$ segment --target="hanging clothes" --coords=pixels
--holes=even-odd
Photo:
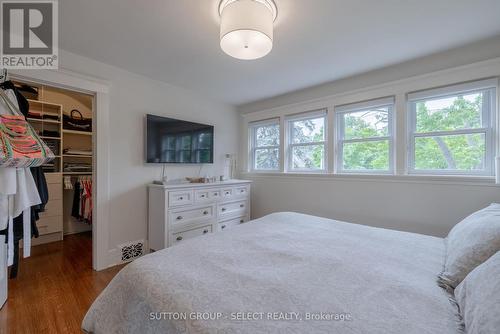
[[[8,266],[14,264],[14,224],[22,226],[22,233],[24,258],[30,256],[32,231],[32,216],[31,207],[42,204],[38,189],[30,169],[28,168],[0,168],[0,230],[4,230],[7,226],[8,258]],[[18,95],[13,87],[10,87],[8,82],[2,85],[8,98],[19,108]],[[3,100],[0,103],[0,114],[12,115],[12,113]],[[22,224],[17,219],[14,223],[15,218],[22,215]],[[20,105],[24,108],[22,101]],[[21,231],[19,228],[15,230]]]
[[[72,216],[83,222],[88,224],[92,224],[92,211],[93,207],[92,196],[92,179],[89,177],[79,177],[76,181],[73,187],[74,191],[73,203],[72,208]]]
[[[23,239],[23,247],[24,257],[29,256],[31,247],[31,237],[38,237],[38,230],[36,226],[36,222],[39,218],[39,213],[44,211],[49,198],[47,183],[42,167],[33,167],[31,168],[0,168],[0,234],[7,234],[8,250],[8,262],[12,267],[10,276],[13,278],[17,275],[19,260],[18,249],[19,251],[19,241]],[[26,117],[29,112],[29,102],[18,90],[11,81],[7,81],[0,84],[0,89],[3,89],[7,95],[19,108],[22,114]],[[10,114],[10,111],[2,104],[0,107],[0,113]],[[4,222],[7,219],[8,230],[5,230]]]
[[[81,188],[80,183],[77,179],[73,187],[74,189],[74,193],[72,207],[72,216],[78,219],[80,218],[80,208]]]
[[[38,213],[45,211],[45,206],[49,200],[48,193],[48,188],[45,175],[41,166],[39,167],[31,167],[30,170],[37,187],[41,201],[41,204],[32,207],[32,214],[36,218],[32,222],[32,230],[34,235],[39,235],[36,227],[35,221],[39,219]],[[27,118],[29,114],[29,104],[28,100],[24,97],[16,86],[10,81],[7,81],[1,84],[0,83],[0,88],[7,90],[12,90],[15,94],[19,109],[22,114]],[[25,87],[31,88],[28,86],[20,86]]]
[[[42,167],[31,167],[30,170],[32,174],[34,180],[40,197],[41,203],[38,205],[32,207],[32,211],[31,213],[32,217],[31,221],[32,235],[38,238],[38,230],[35,222],[39,219],[39,213],[45,211],[45,206],[49,200],[48,193],[48,188],[44,172]],[[6,90],[11,90],[14,92],[19,109],[24,116],[27,117],[29,113],[29,104],[28,100],[24,97],[16,86],[11,82],[11,81],[7,81],[0,84],[0,88]],[[22,229],[20,229],[20,233],[15,233],[15,238],[13,238],[18,240],[22,238]]]
[[[91,224],[92,220],[92,183],[91,179],[86,179],[83,184],[84,188],[82,211],[82,214],[83,220],[89,224]]]

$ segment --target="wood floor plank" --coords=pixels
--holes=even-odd
[[[91,232],[66,236],[62,241],[32,247],[32,257],[20,260],[20,270],[17,278],[9,281],[9,297],[5,305],[0,311],[0,334],[81,333],[80,326],[84,316],[93,301],[123,266],[118,266],[99,272],[92,271],[92,247]]]

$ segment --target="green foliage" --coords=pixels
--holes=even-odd
[[[385,139],[375,141],[345,143],[343,147],[343,168],[346,170],[389,170],[389,140]],[[386,108],[379,110],[373,110],[362,112],[349,113],[344,115],[345,129],[345,139],[361,139],[383,137],[389,135],[388,126],[388,110]]]
[[[461,129],[481,128],[481,118],[482,94],[472,94],[465,97],[461,96],[454,99],[452,103],[448,106],[438,110],[430,110],[427,103],[419,101],[416,105],[416,133],[439,131],[451,131]],[[442,103],[445,104],[447,99],[441,99]]]
[[[347,170],[389,170],[389,140],[382,140],[380,141],[375,141],[351,143],[344,144],[343,151],[344,155],[343,168]]]
[[[485,134],[462,134],[460,135],[418,137],[415,142],[415,168],[425,170],[476,170],[484,168],[485,146]],[[437,131],[450,131],[462,129],[481,128],[481,111],[483,100],[482,94],[472,94],[467,96],[460,96],[450,101],[447,106],[436,110],[431,110],[427,103],[421,102],[416,103],[416,127],[417,133],[429,133]]]

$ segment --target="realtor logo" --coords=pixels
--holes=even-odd
[[[2,30],[1,39],[1,58],[0,67],[10,69],[54,69],[58,67],[58,25],[57,0],[33,1],[1,1],[1,26]]]

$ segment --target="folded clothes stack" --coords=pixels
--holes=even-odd
[[[58,113],[45,112],[43,113],[39,111],[29,111],[27,117],[30,118],[39,119],[43,119],[59,121],[60,119],[60,117]]]
[[[42,168],[44,172],[49,173],[53,172],[57,172],[57,167],[55,162],[52,162],[42,165]]]
[[[88,150],[76,149],[67,148],[63,150],[64,155],[65,154],[74,155],[92,155],[92,150]]]
[[[42,116],[43,119],[54,120],[59,121],[60,119],[60,117],[58,113],[56,113],[44,112]]]
[[[29,111],[27,117],[30,118],[38,119],[42,119],[42,114],[41,112],[33,111]]]
[[[41,130],[43,131],[39,131],[39,135],[49,137],[54,137],[59,138],[60,136],[60,135],[59,131],[49,130]]]
[[[45,139],[44,141],[45,143],[51,150],[55,155],[59,155],[59,143],[57,140]]]
[[[92,165],[87,163],[80,163],[72,162],[70,163],[64,163],[64,172],[92,172]]]

